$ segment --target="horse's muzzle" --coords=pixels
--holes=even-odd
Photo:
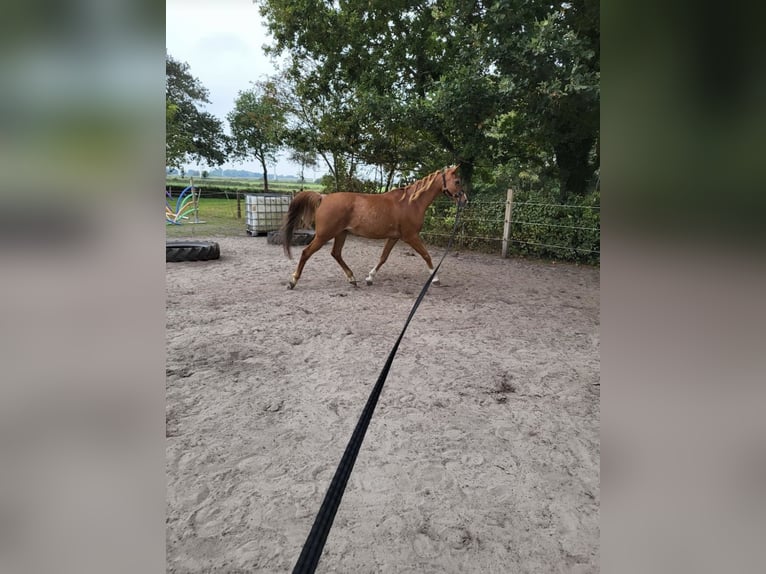
[[[466,194],[461,189],[458,193],[454,195],[450,194],[446,187],[443,191],[444,195],[455,201],[459,207],[463,207],[468,203],[468,198]]]

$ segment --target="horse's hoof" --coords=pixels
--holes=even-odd
[[[358,284],[356,280],[352,281],[350,281],[350,283],[353,287],[358,288]]]
[[[438,280],[434,280],[433,282],[432,280],[432,285],[438,287],[442,286],[441,285],[441,282]]]
[[[292,290],[295,286],[295,283],[291,282],[290,281],[287,285],[288,290]]]
[[[373,281],[372,280],[366,279],[365,282],[367,286],[369,286],[373,285]]]

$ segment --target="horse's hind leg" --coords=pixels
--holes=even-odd
[[[379,261],[377,265],[371,270],[366,278],[367,285],[372,285],[375,275],[386,261],[392,249],[397,242],[399,238],[391,238],[387,240]]]
[[[332,251],[332,255],[342,268],[348,279],[351,284],[356,287],[357,283],[352,271],[347,265],[343,259],[341,254],[348,232],[344,230],[335,237]]]
[[[288,285],[288,289],[293,289],[297,283],[302,273],[304,267],[309,258],[323,246],[329,239],[322,238],[316,234],[314,238],[302,252],[301,257],[295,272],[292,275]]]
[[[419,236],[415,235],[415,236],[404,240],[418,253],[419,253],[426,263],[429,271],[429,274],[433,272],[433,267],[432,260],[422,241]],[[434,275],[432,282],[433,285],[440,285],[440,281],[438,275]]]

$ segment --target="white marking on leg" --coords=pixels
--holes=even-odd
[[[368,284],[372,284],[374,279],[375,273],[376,275],[377,269],[373,268],[369,273],[367,277],[366,278],[366,283]]]
[[[434,275],[434,277],[432,280],[432,284],[437,285],[441,284],[440,283],[440,281],[438,277],[438,273],[437,275]],[[432,272],[433,274],[433,268],[429,268],[429,276]]]

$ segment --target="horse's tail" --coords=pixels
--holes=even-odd
[[[294,230],[299,225],[309,226],[312,222],[317,208],[322,200],[322,196],[319,193],[311,191],[304,191],[295,195],[290,205],[282,227],[282,235],[284,251],[287,257],[292,259],[291,250],[291,244]]]

